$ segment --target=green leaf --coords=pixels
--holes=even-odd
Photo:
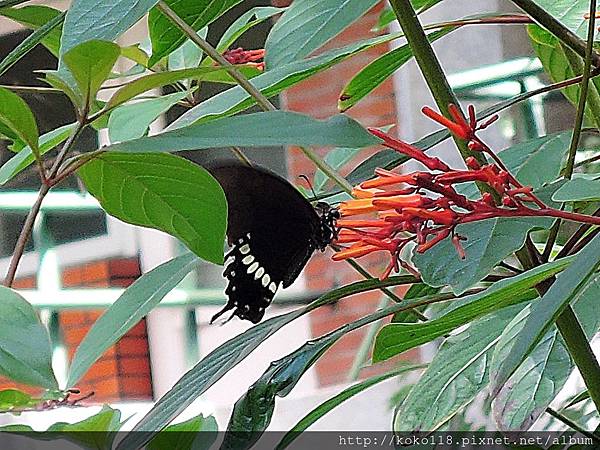
[[[198,263],[198,258],[190,252],[162,264],[138,278],[104,313],[94,324],[76,350],[69,372],[67,387],[73,387],[101,355],[154,308]]]
[[[155,121],[160,115],[167,111],[178,102],[187,96],[189,92],[176,92],[176,93],[165,95],[155,98],[121,106],[113,111],[110,115],[108,123],[109,139],[113,142],[125,141],[141,137],[145,135],[151,123]]]
[[[411,285],[407,292],[403,295],[402,299],[406,300],[426,296],[434,295],[440,292],[441,288],[437,287],[432,287],[424,283],[416,283]],[[418,321],[417,316],[411,311],[396,313],[392,318],[391,323],[413,323]],[[425,307],[417,309],[422,313]]]
[[[580,75],[583,70],[583,60],[571,50],[563,46],[558,39],[547,31],[536,25],[529,25],[528,31],[533,47],[544,68],[549,75],[553,82],[559,82]],[[593,121],[596,125],[600,124],[600,81],[596,78],[592,78],[589,83],[585,114],[587,119]],[[580,84],[578,83],[560,90],[572,104],[577,105],[580,94]],[[589,6],[584,5],[584,10],[588,10]]]
[[[134,153],[141,152],[162,152],[205,149],[209,148],[234,146],[255,147],[266,147],[290,145],[313,146],[331,146],[364,147],[377,144],[381,141],[369,133],[357,122],[345,115],[336,115],[324,121],[297,113],[285,111],[270,111],[223,118],[206,123],[202,123],[148,137],[144,137],[108,146],[105,151]],[[267,128],[263,127],[265,123],[272,124]]]
[[[38,28],[31,34],[21,41],[18,46],[13,49],[0,63],[0,76],[6,72],[11,67],[34,48],[40,42],[44,43],[46,38],[55,30],[59,28],[63,21],[66,13],[62,13]],[[50,43],[46,43],[47,46],[51,45]]]
[[[292,4],[273,26],[265,43],[265,61],[268,69],[272,69],[298,60],[307,56],[345,29],[378,3],[378,0],[363,0],[359,2],[348,0],[314,0],[310,1],[299,1]]]
[[[17,409],[18,410],[23,408],[32,407],[37,403],[37,399],[33,399],[30,395],[21,391],[14,389],[6,389],[0,391],[0,412],[6,412]]]
[[[0,87],[0,125],[2,125],[12,132],[16,137],[30,146],[33,150],[34,154],[39,155],[38,140],[38,130],[35,118],[25,101],[16,94],[5,88]]]
[[[360,148],[337,147],[328,151],[324,158],[324,159],[333,169],[338,170],[355,157],[362,149]],[[313,188],[317,194],[322,191],[329,179],[327,175],[319,169],[318,169],[315,174],[313,181]]]
[[[227,220],[227,210],[225,196],[220,185],[205,169],[180,157],[165,153],[155,154],[130,154],[102,152],[79,169],[79,173],[88,190],[100,203],[106,212],[128,223],[157,229],[165,232],[179,239],[191,250],[203,259],[219,264],[223,264],[223,246]]]
[[[236,19],[222,35],[216,48],[219,52],[223,52],[226,50],[247,31],[267,19],[286,10],[286,8],[273,7],[269,6],[260,6],[258,7],[254,7],[247,11]]]
[[[403,303],[379,310],[360,319],[345,325],[325,335],[307,342],[295,351],[278,360],[271,363],[269,367],[241,398],[235,403],[222,446],[226,448],[244,449],[251,448],[264,432],[270,423],[275,406],[275,396],[283,397],[288,395],[305,372],[338,340],[349,333],[363,326],[381,319],[396,312],[410,308],[412,302]]]
[[[552,221],[548,219],[512,217],[486,220],[480,222],[460,225],[456,229],[456,233],[468,239],[462,243],[466,254],[465,259],[460,259],[450,239],[444,240],[423,254],[414,253],[413,262],[419,270],[424,282],[432,286],[441,286],[450,285],[455,294],[460,294],[487,276],[497,264],[515,251],[522,247],[529,231],[537,227],[549,227]]]
[[[401,284],[406,281],[404,277],[389,277],[384,281],[374,279],[357,282],[331,291],[323,295],[306,307],[267,320],[232,338],[211,352],[178,380],[170,391],[165,394],[118,445],[117,450],[125,450],[141,447],[178,415],[197,398],[244,359],[264,341],[285,325],[320,306],[332,303],[344,297],[373,289]]]
[[[287,432],[277,446],[276,450],[282,450],[287,447],[300,436],[300,433],[306,430],[313,424],[328,413],[347,400],[369,388],[392,377],[398,376],[404,373],[426,367],[426,365],[408,365],[399,370],[372,377],[358,383],[346,389],[318,406],[301,419],[291,430]]]
[[[0,186],[11,180],[16,175],[31,165],[36,160],[29,145],[22,149],[14,156],[3,164],[0,168]],[[39,149],[40,155],[43,155],[57,146],[66,140],[76,125],[73,123],[55,129],[43,135],[39,139]]]
[[[96,94],[104,81],[110,76],[112,68],[120,54],[120,47],[112,42],[95,40],[82,43],[71,49],[63,55],[63,60],[66,65],[75,79],[86,105],[90,105],[95,98]]]
[[[589,11],[589,1],[585,0],[570,0],[566,2],[563,0],[536,0],[534,1],[548,13],[582,39],[586,39],[589,20],[584,17]]]
[[[481,318],[470,324],[467,329],[446,339],[424,373],[395,413],[394,431],[431,431],[436,430],[472,401],[479,392],[486,387],[489,381],[489,368],[492,351],[507,323],[514,317],[520,306],[514,306]]]
[[[55,390],[58,386],[51,366],[52,358],[52,351],[49,336],[32,306],[14,290],[0,286],[0,343],[0,374],[18,382]]]
[[[388,25],[389,25],[396,20],[396,16],[394,11],[390,8],[383,8],[380,13],[376,24],[371,31],[377,33],[385,31]]]
[[[529,429],[563,388],[574,366],[560,334],[556,328],[552,327],[509,379],[492,403],[492,410],[498,424],[504,429]],[[591,338],[600,326],[600,318],[596,313],[598,296],[600,295],[600,275],[596,275],[580,292],[573,300],[573,308],[587,336]],[[530,313],[531,306],[528,306],[508,325],[495,349],[492,360],[491,373],[496,373],[498,367],[511,349],[515,336],[521,332]]]
[[[18,8],[4,8],[0,9],[0,15],[7,17],[33,30],[37,30],[51,24],[43,31],[44,35],[39,40],[54,56],[58,57],[60,46],[61,35],[62,31],[60,25],[64,19],[64,13],[56,9],[41,5],[31,5]]]
[[[346,85],[341,92],[338,103],[338,109],[343,112],[347,110],[356,104],[380,85],[387,79],[398,69],[413,57],[413,53],[409,44],[405,44],[390,51],[377,58],[362,68]],[[432,33],[428,35],[429,42],[433,42],[455,30],[460,27],[455,26],[451,26]]]
[[[224,72],[225,69],[221,67],[197,67],[199,68],[182,69],[156,73],[151,74],[140,77],[128,83],[115,92],[106,105],[105,109],[109,110],[122,104],[142,93],[173,83],[180,80],[190,79],[203,80],[210,80],[215,73]],[[237,66],[241,69],[243,74],[247,66]]]
[[[196,31],[208,25],[218,18],[232,7],[241,2],[241,0],[223,0],[219,1],[209,0],[165,0],[166,4],[182,19]],[[165,16],[156,8],[152,8],[148,16],[148,23],[149,33],[152,43],[152,55],[148,64],[152,66],[183,44],[187,37]]]
[[[451,307],[441,317],[422,323],[394,323],[384,326],[379,332],[376,338],[373,353],[373,361],[378,362],[388,359],[405,351],[445,335],[451,331],[482,316],[511,305],[536,298],[538,294],[532,291],[533,287],[564,269],[569,262],[562,259],[555,262],[549,263],[523,273],[509,279],[499,281],[493,284],[483,292],[467,296],[453,302]]]
[[[63,422],[56,423],[49,427],[45,433],[40,433],[42,439],[59,439],[61,437],[77,444],[83,444],[84,448],[103,450],[107,450],[111,448],[117,432],[120,428],[121,424],[120,420],[121,414],[119,410],[113,409],[105,404],[100,412],[82,421],[71,424]]]
[[[75,0],[71,2],[66,16],[61,43],[61,55],[65,53],[79,44],[92,40],[114,41],[137,22],[156,4],[158,0]]]
[[[219,435],[217,433],[218,430],[217,423],[213,416],[203,417],[202,414],[187,421],[169,426],[162,431],[155,435],[146,448],[149,450],[209,450]]]
[[[251,83],[267,97],[271,97],[309,77],[345,60],[349,57],[380,44],[387,42],[400,36],[397,34],[393,34],[357,42],[344,47],[327,52],[315,57],[293,63],[267,71],[252,79]],[[168,126],[167,130],[181,128],[201,120],[205,121],[234,114],[245,110],[254,105],[255,101],[246,91],[239,86],[235,86],[210,98],[189,110]]]
[[[39,71],[44,73],[45,77],[44,81],[53,87],[65,93],[73,105],[77,108],[82,106],[84,102],[81,94],[75,85],[75,81],[71,79],[72,75],[64,68],[61,72],[57,71]]]
[[[574,299],[586,285],[600,265],[600,236],[595,236],[576,256],[572,263],[556,280],[540,301],[535,303],[522,331],[516,336],[514,344],[507,356],[503,360],[493,380],[492,396],[496,397],[500,390],[519,366],[532,351],[560,314]]]
[[[188,39],[183,45],[168,55],[168,67],[169,71],[197,67],[202,59],[203,53],[202,49],[200,49],[196,43]],[[206,27],[196,33],[202,38],[205,39],[209,29]],[[185,86],[189,89],[189,84]]]
[[[600,180],[596,179],[574,178],[575,179],[569,180],[556,191],[552,197],[554,201],[562,202],[579,201],[594,201],[600,199]]]

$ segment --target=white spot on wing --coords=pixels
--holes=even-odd
[[[253,262],[255,258],[251,255],[248,255],[242,259],[242,262],[244,265],[248,265]]]
[[[255,280],[257,280],[262,277],[265,272],[264,268],[260,267],[256,272],[254,276]]]
[[[249,274],[254,273],[252,272],[256,271],[259,266],[258,262],[254,262],[248,267],[247,272]]]
[[[270,277],[269,274],[265,274],[262,278],[261,283],[263,287],[267,287],[270,281]]]
[[[271,282],[269,286],[269,290],[273,293],[276,293],[277,287],[275,283],[273,282]]]
[[[240,253],[245,254],[249,253],[250,252],[250,248],[248,244],[246,244],[239,248]]]

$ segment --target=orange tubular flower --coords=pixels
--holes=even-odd
[[[456,225],[498,217],[542,215],[550,209],[536,197],[531,187],[521,185],[507,170],[500,159],[476,136],[476,132],[496,120],[497,116],[492,117],[482,124],[478,124],[473,106],[468,107],[468,121],[456,106],[449,105],[450,120],[427,107],[423,108],[424,114],[448,128],[455,135],[467,141],[473,150],[482,151],[492,157],[493,162],[489,164],[480,163],[472,157],[466,159],[467,170],[454,170],[438,159],[430,157],[418,148],[397,140],[379,130],[371,129],[371,133],[382,139],[385,145],[424,164],[429,170],[403,174],[380,168],[375,170],[375,178],[363,182],[352,191],[354,199],[342,203],[339,208],[342,219],[337,221],[338,233],[337,244],[351,244],[334,255],[335,260],[359,257],[378,251],[384,251],[390,254],[391,259],[382,276],[386,277],[394,270],[398,271],[402,267],[418,277],[418,272],[401,258],[401,252],[409,242],[416,243],[415,252],[424,253],[442,241],[449,238],[459,257],[465,259],[465,252],[460,242],[467,239],[456,233]],[[474,181],[486,184],[501,200],[499,205],[491,192],[485,192],[477,199],[471,199],[459,193],[455,185]],[[370,214],[374,217],[357,219],[346,217]],[[535,205],[538,209],[532,209],[527,204]]]

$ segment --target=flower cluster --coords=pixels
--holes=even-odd
[[[400,266],[418,275],[417,271],[401,259],[401,252],[408,243],[415,242],[417,253],[423,253],[445,239],[450,238],[460,258],[466,258],[461,242],[467,239],[456,232],[456,225],[497,217],[548,215],[549,208],[534,195],[531,187],[521,185],[509,172],[493,152],[475,134],[496,120],[496,116],[482,123],[477,122],[473,108],[469,106],[469,120],[465,119],[457,106],[449,105],[451,120],[426,107],[422,113],[446,127],[459,138],[465,140],[472,151],[482,152],[490,156],[493,162],[481,165],[473,156],[466,159],[467,170],[452,169],[438,158],[426,155],[421,149],[396,139],[376,129],[368,129],[371,133],[383,140],[384,145],[422,163],[429,170],[402,174],[376,168],[376,177],[362,183],[353,190],[353,199],[342,203],[339,209],[342,218],[336,222],[340,232],[337,241],[343,248],[334,255],[334,261],[358,257],[379,251],[390,253],[391,261],[381,278],[387,277],[393,270],[398,271]],[[470,199],[458,192],[455,185],[468,182],[477,182],[484,192],[478,199]],[[366,214],[375,214],[377,217],[355,218]]]
[[[265,49],[247,50],[240,47],[228,50],[223,53],[223,57],[231,64],[249,64],[253,65],[260,70],[264,70],[264,64],[263,60],[265,53]]]

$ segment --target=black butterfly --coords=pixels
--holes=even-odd
[[[222,186],[228,202],[228,220],[227,237],[232,249],[226,254],[224,276],[229,280],[225,293],[228,299],[227,305],[211,319],[211,323],[228,310],[235,309],[232,314],[255,323],[259,322],[281,284],[286,288],[296,279],[316,249],[323,251],[335,236],[335,222],[340,212],[323,202],[318,202],[314,207],[285,179],[265,169],[232,162],[207,168]]]

